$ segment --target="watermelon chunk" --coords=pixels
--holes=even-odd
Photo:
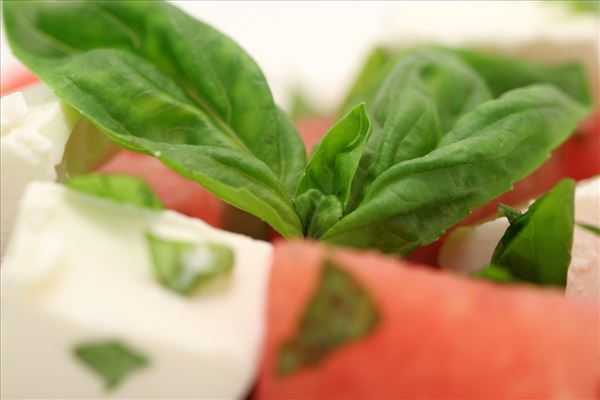
[[[299,399],[452,398],[456,399],[511,398],[597,398],[600,382],[598,308],[591,304],[565,298],[557,291],[526,286],[501,286],[479,281],[463,279],[440,271],[416,267],[406,262],[371,253],[334,249],[310,242],[280,242],[276,246],[269,292],[268,327],[257,393],[257,399],[295,398]],[[306,366],[290,374],[278,375],[276,367],[282,344],[297,333],[299,321],[318,283],[325,259],[343,268],[372,295],[380,315],[380,323],[366,336],[338,347],[314,366]]]

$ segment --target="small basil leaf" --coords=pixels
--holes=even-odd
[[[301,368],[316,365],[331,352],[348,342],[357,340],[369,334],[377,325],[380,319],[380,315],[375,303],[368,292],[346,271],[341,267],[327,260],[323,266],[319,283],[300,320],[296,334],[281,346],[277,363],[277,373],[281,375],[287,375]]]
[[[356,177],[352,185],[352,196],[346,212],[352,211],[359,205],[372,182],[387,169],[400,162],[425,155],[434,149],[446,131],[450,129],[458,118],[491,98],[491,94],[485,82],[466,64],[457,57],[445,51],[431,48],[423,48],[408,52],[399,59],[381,86],[380,90],[369,104],[369,113],[372,118],[373,132],[360,162]]]
[[[102,378],[106,389],[109,390],[114,389],[130,374],[149,365],[148,358],[119,341],[113,340],[83,343],[75,347],[74,352],[77,359]]]
[[[150,186],[142,179],[126,175],[112,174],[88,174],[75,177],[69,180],[66,184],[67,187],[75,191],[99,197],[116,202],[156,210],[162,210],[163,206],[161,201],[156,195]]]
[[[547,65],[515,59],[499,55],[488,54],[481,52],[459,49],[449,50],[460,57],[484,78],[495,97],[499,96],[508,91],[528,85],[541,83],[552,84],[581,103],[588,105],[593,103],[592,96],[583,66],[578,63],[570,63],[555,65]]]
[[[300,223],[292,208],[291,199],[305,164],[305,155],[301,140],[291,121],[275,104],[263,74],[251,58],[229,38],[165,2],[115,2],[111,1],[27,2],[5,1],[3,5],[5,28],[14,54],[50,87],[64,101],[80,112],[114,141],[129,149],[154,156],[182,175],[197,181],[225,201],[264,220],[285,236],[298,236],[301,232]]]
[[[477,271],[471,274],[472,277],[477,278],[483,279],[500,283],[512,283],[520,280],[514,276],[507,268],[497,265],[492,264],[479,271]]]
[[[507,218],[510,224],[511,228],[507,230],[497,245],[495,249],[494,253],[499,253],[503,252],[504,246],[511,241],[514,237],[523,227],[529,223],[529,220],[532,214],[528,213],[523,214],[520,211],[503,204],[499,204],[498,211],[498,216]]]
[[[181,295],[190,296],[203,286],[217,278],[230,273],[234,264],[234,255],[230,247],[214,243],[205,243],[201,244],[179,241],[168,240],[149,233],[146,236],[156,277],[163,286]]]
[[[586,230],[599,236],[600,236],[600,227],[590,224],[581,222],[577,222],[577,225],[582,228]]]
[[[533,203],[525,214],[513,220],[500,241],[494,252],[491,262],[505,268],[515,277],[521,280],[542,285],[554,285],[565,286],[567,277],[567,272],[571,257],[571,248],[573,239],[574,217],[574,198],[575,184],[573,180],[566,179],[559,182],[556,186]]]
[[[332,195],[338,198],[340,203],[345,206],[348,200],[351,186],[357,167],[370,133],[370,122],[363,103],[355,107],[337,122],[329,131],[314,151],[297,188],[296,196],[299,196],[311,189],[316,189],[325,195]]]
[[[343,212],[343,208],[340,201],[336,196],[330,195],[325,196],[323,193],[315,189],[310,189],[293,200],[298,214],[303,222],[305,229],[304,235],[313,238],[318,238],[339,220],[342,216]]]
[[[445,230],[461,220],[475,207],[484,204],[511,188],[512,184],[531,173],[549,157],[550,151],[565,141],[589,110],[552,86],[537,85],[508,92],[498,99],[486,102],[459,120],[452,130],[443,137],[438,148],[425,156],[399,163],[382,174],[374,181],[360,207],[343,218],[322,236],[324,240],[343,245],[378,248],[383,251],[406,254],[418,247],[435,241]]]

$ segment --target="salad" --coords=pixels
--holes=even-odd
[[[229,37],[168,3],[137,1],[29,2],[3,1],[4,26],[12,51],[41,83],[2,96],[2,135],[1,398],[201,398],[205,399],[362,398],[598,398],[600,394],[600,279],[600,132],[593,75],[579,62],[543,63],[474,48],[437,43],[374,49],[334,116],[297,123],[275,102],[265,76],[250,56]]]

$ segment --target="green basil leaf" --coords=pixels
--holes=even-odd
[[[332,195],[338,198],[343,206],[347,205],[352,181],[365,146],[369,137],[371,125],[363,103],[355,107],[337,122],[329,131],[314,151],[297,188],[296,197],[311,189],[316,189],[325,195]]]
[[[370,295],[347,271],[328,260],[323,266],[319,283],[300,321],[296,334],[281,346],[277,363],[277,373],[281,375],[287,375],[300,368],[316,365],[331,352],[348,342],[357,340],[369,334],[379,324],[380,316],[377,307]]]
[[[387,169],[400,162],[425,155],[434,149],[446,131],[450,129],[458,118],[491,98],[491,94],[484,81],[467,65],[454,55],[438,49],[425,48],[408,52],[400,59],[382,85],[369,107],[369,113],[372,117],[373,131],[352,186],[352,196],[346,212],[351,211],[357,207],[372,182]]]
[[[201,244],[181,241],[175,241],[162,238],[148,232],[146,236],[156,276],[163,286],[181,295],[189,296],[195,293],[198,289],[219,277],[229,274],[234,266],[234,254],[230,247],[215,243],[205,243]]]
[[[308,237],[318,238],[330,228],[337,223],[343,214],[343,208],[339,199],[333,195],[325,195],[320,191],[316,189],[309,189],[294,199],[295,208],[304,226],[304,235]]]
[[[147,357],[132,349],[121,342],[114,340],[84,343],[75,347],[74,352],[77,359],[102,378],[106,389],[109,390],[114,389],[130,374],[149,365],[149,361]]]
[[[197,181],[227,202],[264,220],[285,236],[299,236],[302,228],[292,206],[291,199],[305,164],[304,148],[292,122],[275,104],[263,74],[251,58],[233,41],[207,25],[188,16],[175,7],[163,2],[114,2],[110,1],[68,2],[23,2],[5,1],[3,5],[5,28],[14,54],[49,86],[64,101],[80,112],[114,141],[127,148],[154,156],[184,176]]]
[[[461,49],[449,50],[460,57],[484,78],[496,98],[508,91],[528,85],[540,83],[552,84],[583,104],[590,105],[594,102],[583,65],[577,63],[565,63],[557,65],[548,65],[515,59],[499,55],[495,55]]]
[[[427,155],[399,163],[383,173],[374,181],[360,206],[342,219],[323,235],[323,239],[339,244],[357,247],[370,247],[406,255],[416,248],[435,241],[443,232],[469,214],[472,209],[489,201],[511,188],[512,184],[530,174],[548,158],[551,151],[566,140],[589,110],[551,85],[536,85],[508,92],[498,99],[486,102],[459,120],[455,127],[443,137],[436,149]]]
[[[147,208],[155,210],[162,210],[163,206],[161,201],[156,195],[147,182],[140,178],[125,175],[113,174],[89,174],[75,177],[69,180],[66,184],[67,187],[75,191],[99,197],[116,202],[126,204],[130,204],[138,207]]]
[[[582,228],[586,230],[599,236],[600,236],[600,227],[590,224],[581,222],[577,222],[577,225]]]
[[[491,281],[499,283],[513,283],[519,280],[509,270],[504,267],[497,265],[492,264],[479,271],[477,271],[471,274],[472,277]]]
[[[553,285],[566,286],[567,272],[571,257],[574,223],[574,204],[575,182],[569,178],[559,182],[556,186],[533,203],[525,214],[510,221],[510,225],[496,247],[491,262],[507,269],[512,275],[520,280],[543,285]]]

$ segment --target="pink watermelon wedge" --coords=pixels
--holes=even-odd
[[[333,249],[313,242],[277,242],[269,291],[268,325],[257,395],[258,399],[562,399],[570,398],[587,399],[598,398],[600,385],[598,307],[565,299],[559,291],[525,286],[503,286],[461,278],[372,253]],[[286,375],[277,374],[277,365],[282,346],[297,334],[299,321],[314,291],[326,260],[340,266],[370,293],[380,313],[379,323],[366,336],[343,344],[329,353],[317,365],[306,366]]]

